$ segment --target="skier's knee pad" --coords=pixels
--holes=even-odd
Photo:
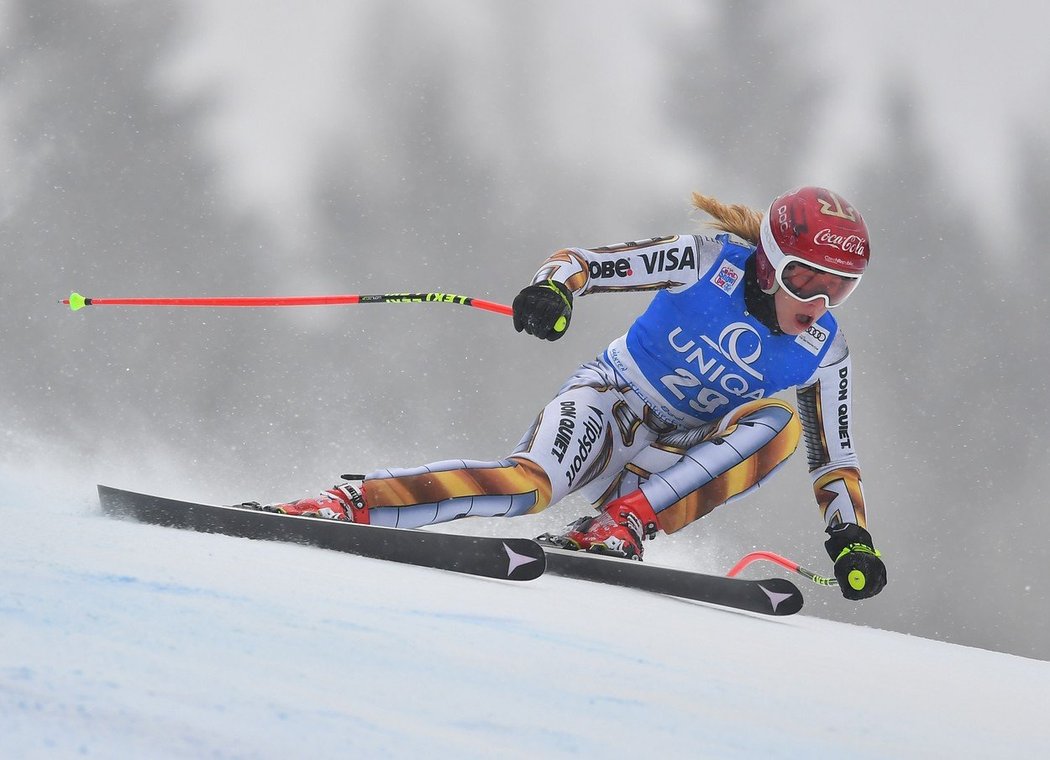
[[[748,403],[727,416],[701,440],[684,451],[679,461],[670,467],[651,476],[640,488],[656,510],[661,528],[667,532],[673,532],[723,504],[755,488],[775,471],[797,448],[801,435],[801,425],[795,411],[788,403],[775,399],[762,399]]]
[[[760,399],[744,405],[725,417],[719,424],[711,440],[732,440],[734,449],[746,456],[765,451],[764,457],[782,462],[796,450],[801,438],[802,429],[797,412],[790,404],[777,399]]]

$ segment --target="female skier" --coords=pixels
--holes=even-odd
[[[804,433],[813,488],[829,537],[825,543],[844,597],[858,600],[876,595],[886,583],[886,569],[866,527],[865,505],[851,427],[851,364],[845,337],[829,310],[841,305],[856,287],[870,259],[868,230],[859,212],[839,195],[821,187],[802,187],[775,198],[766,214],[694,193],[694,204],[714,218],[718,236],[679,235],[592,249],[570,248],[552,254],[513,302],[514,328],[546,340],[558,340],[569,327],[575,297],[601,292],[659,290],[644,313],[595,360],[582,365],[540,413],[512,454],[498,461],[451,460],[412,469],[383,469],[363,477],[361,486],[342,483],[316,497],[265,508],[289,514],[319,516],[378,525],[414,528],[469,516],[514,516],[538,512],[577,490],[598,507],[598,515],[578,518],[561,533],[539,538],[560,547],[642,559],[644,539],[675,532],[713,510],[758,488],[794,451]],[[796,387],[798,412],[771,394]]]

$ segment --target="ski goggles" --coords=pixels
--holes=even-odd
[[[834,308],[842,304],[855,289],[860,280],[860,275],[850,277],[788,255],[781,263],[776,272],[776,281],[795,299],[805,302],[823,298],[828,308]]]

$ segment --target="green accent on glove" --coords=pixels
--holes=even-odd
[[[835,557],[834,562],[838,562],[843,557],[853,552],[873,555],[877,557],[881,557],[881,553],[877,550],[867,545],[860,543],[853,543],[844,547],[839,554]]]
[[[848,575],[848,584],[854,589],[858,591],[862,590],[865,586],[867,581],[863,572],[857,569],[853,569]]]
[[[544,282],[544,286],[556,293],[570,310],[572,306],[571,301],[566,296],[562,289],[567,287],[551,279],[549,279]]]
[[[553,279],[549,279],[543,284],[548,288],[557,294],[570,311],[572,307],[572,302],[566,297],[562,289],[566,286],[558,287],[560,283],[556,283]],[[568,323],[568,319],[564,316],[560,316],[555,322],[553,326],[553,331],[557,333],[562,333],[567,329]]]

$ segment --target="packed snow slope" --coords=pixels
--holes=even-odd
[[[0,491],[0,757],[493,757],[846,758],[1043,757],[1050,735],[1044,707],[1050,692],[1050,663],[805,617],[772,619],[639,592],[552,577],[520,585],[363,559],[320,549],[187,532],[108,519],[94,507],[53,503],[19,489]],[[835,591],[803,585],[813,600]]]

